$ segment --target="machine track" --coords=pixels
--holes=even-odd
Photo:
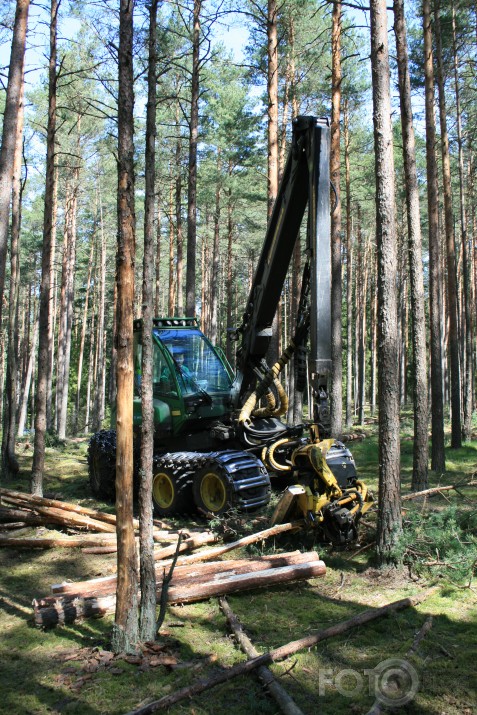
[[[207,453],[185,451],[156,454],[154,458],[153,475],[153,500],[156,513],[162,517],[190,513],[196,509],[203,513],[215,515],[221,514],[233,508],[243,511],[252,511],[260,508],[269,502],[271,488],[268,473],[262,462],[252,454],[237,449]],[[116,438],[115,430],[102,430],[91,437],[88,452],[89,478],[92,492],[97,497],[113,501],[115,494]],[[135,493],[138,487],[138,449],[135,453]]]

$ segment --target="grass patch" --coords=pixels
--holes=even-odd
[[[466,489],[463,496],[451,491],[424,502],[405,502],[403,549],[423,550],[420,560],[438,558],[457,564],[460,570],[419,565],[416,558],[409,569],[383,571],[373,568],[372,548],[361,549],[374,538],[375,514],[363,520],[360,544],[340,552],[309,541],[285,538],[266,545],[267,550],[278,551],[290,548],[317,549],[327,564],[327,577],[298,584],[232,596],[228,599],[260,652],[314,632],[368,608],[409,595],[433,583],[440,583],[440,592],[420,605],[328,641],[272,668],[304,713],[330,715],[368,711],[374,699],[363,673],[390,657],[404,657],[428,614],[434,616],[433,628],[411,661],[419,674],[420,686],[416,698],[403,709],[406,713],[426,715],[473,713],[476,701],[475,668],[477,654],[476,594],[468,586],[470,565],[476,548],[475,490]],[[116,556],[86,555],[76,550],[26,551],[2,549],[0,553],[0,674],[1,710],[11,715],[65,713],[88,715],[125,713],[146,700],[160,697],[218,669],[245,660],[227,631],[217,600],[168,609],[161,640],[179,661],[177,667],[161,666],[145,670],[122,660],[92,669],[92,659],[110,648],[111,617],[45,632],[37,630],[32,624],[31,600],[48,594],[51,584],[67,579],[76,580],[114,573]],[[87,479],[86,440],[49,445],[44,490],[48,495],[111,511],[112,505],[92,500]],[[254,677],[248,675],[168,710],[172,715],[226,713],[231,715],[274,714],[278,709]],[[447,472],[443,475],[430,475],[430,484],[450,484],[469,478],[477,469],[477,442],[470,442],[457,451],[447,450]],[[366,425],[367,439],[350,445],[360,474],[377,496],[378,478],[377,437],[374,426]],[[32,452],[30,444],[24,441],[18,448],[22,471],[7,487],[28,491]],[[403,492],[409,491],[412,465],[412,430],[406,421],[402,443]],[[363,676],[363,687],[351,697],[341,692],[340,679],[344,670],[355,671]],[[253,523],[238,516],[234,523],[214,525],[230,539],[256,529]],[[255,546],[252,553],[261,553],[264,547]]]

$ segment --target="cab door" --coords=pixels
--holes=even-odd
[[[155,437],[160,439],[176,434],[182,424],[184,416],[184,407],[172,362],[167,357],[167,350],[153,338],[153,401]],[[141,387],[142,381],[142,332],[138,331],[134,333],[134,401],[133,412],[134,428],[139,429],[142,422]]]

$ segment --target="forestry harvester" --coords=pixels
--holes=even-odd
[[[331,364],[330,286],[331,282],[329,141],[328,122],[301,115],[294,121],[291,147],[241,324],[232,334],[238,344],[236,371],[234,375],[223,353],[209,342],[192,318],[155,318],[153,332],[154,351],[153,380],[155,436],[153,498],[156,513],[162,517],[196,509],[217,516],[233,508],[250,512],[266,505],[270,498],[270,477],[285,477],[289,484],[272,517],[273,524],[301,516],[311,526],[319,528],[326,540],[343,545],[356,539],[359,520],[373,502],[365,484],[357,478],[353,456],[343,444],[331,439],[326,387]],[[277,362],[270,368],[265,360],[272,335],[272,323],[306,209],[306,259],[293,338]],[[114,430],[102,430],[91,437],[88,454],[90,481],[94,495],[112,498],[115,487],[116,439]],[[279,375],[294,353],[297,389],[304,390],[307,369],[310,376],[314,403],[310,423],[290,426],[282,421],[288,410],[288,399]],[[134,323],[134,359],[135,379],[134,420],[137,456],[141,422],[141,373],[142,325],[140,319]]]

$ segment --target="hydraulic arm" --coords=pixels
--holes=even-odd
[[[252,388],[257,376],[257,371],[268,350],[272,334],[272,324],[303,219],[307,209],[306,250],[308,276],[303,285],[309,296],[309,304],[298,319],[297,340],[305,342],[310,330],[310,372],[314,375],[326,375],[331,367],[330,274],[330,225],[329,126],[327,120],[320,120],[314,117],[301,116],[294,121],[291,147],[257,267],[241,325],[237,331],[237,338],[242,338],[237,354],[237,374],[235,386],[238,405],[243,401],[243,396]]]

